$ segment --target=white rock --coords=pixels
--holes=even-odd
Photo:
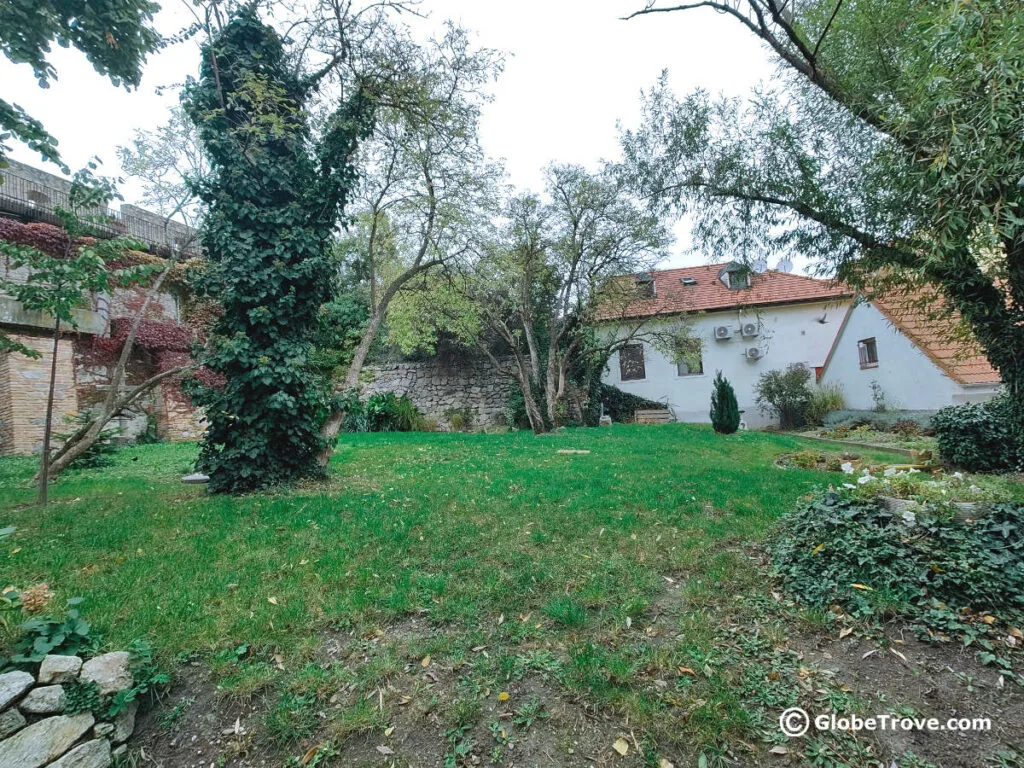
[[[51,762],[65,753],[95,723],[92,713],[82,713],[73,717],[65,716],[56,716],[41,720],[21,730],[3,742],[0,751],[0,768],[38,768]]]
[[[28,714],[61,714],[66,707],[67,700],[63,687],[59,685],[53,685],[34,688],[26,695],[19,705],[21,711]]]
[[[34,679],[32,675],[26,672],[20,671],[15,671],[0,675],[0,711],[4,710],[13,702],[20,698],[34,683]]]
[[[23,715],[14,707],[0,714],[0,740],[9,736],[26,725],[26,721]]]
[[[56,655],[47,655],[42,661],[38,677],[38,683],[44,685],[71,682],[77,678],[83,664],[82,658],[76,656]]]
[[[95,682],[102,696],[128,689],[133,685],[133,678],[129,665],[129,653],[125,651],[118,651],[105,654],[86,661],[83,665],[80,676],[80,680]]]
[[[56,761],[50,764],[49,768],[106,768],[112,763],[110,744],[103,738],[86,742],[75,748]]]

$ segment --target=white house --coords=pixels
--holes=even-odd
[[[771,270],[755,274],[734,263],[656,271],[637,278],[637,297],[624,310],[606,314],[603,321],[615,326],[629,326],[646,317],[648,326],[668,324],[686,315],[702,346],[700,362],[678,364],[656,346],[638,340],[613,355],[603,380],[625,391],[667,404],[678,421],[708,422],[713,378],[719,369],[734,387],[745,424],[754,428],[773,422],[761,414],[755,403],[754,387],[762,373],[798,362],[819,373],[832,349],[840,324],[849,311],[853,296],[846,287],[827,281]]]
[[[975,345],[950,339],[940,326],[949,324],[935,317],[943,313],[925,309],[919,294],[901,298],[874,299],[852,305],[842,322],[822,371],[821,383],[841,384],[849,409],[870,409],[876,405],[876,398],[883,397],[887,407],[931,410],[954,404],[987,400],[996,394],[1000,385],[1000,377]]]

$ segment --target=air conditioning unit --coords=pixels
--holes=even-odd
[[[759,347],[753,346],[745,349],[745,357],[749,360],[757,360],[761,358],[763,354],[762,350]]]
[[[732,333],[732,329],[728,326],[717,326],[714,331],[715,339],[721,340],[731,338]]]
[[[754,337],[758,335],[759,328],[757,322],[747,322],[742,325],[741,330],[742,336],[747,338]]]

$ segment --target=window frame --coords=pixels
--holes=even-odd
[[[679,372],[679,366],[687,363],[684,359],[676,363],[676,377],[689,379],[690,378],[700,377],[706,375],[704,370],[703,359],[703,355],[698,352],[699,358],[700,368],[699,372],[693,372],[684,374]]]
[[[877,345],[877,337],[868,337],[864,339],[858,340],[857,345],[859,365],[861,369],[866,369],[877,368],[879,365],[879,359]]]
[[[646,361],[644,353],[644,344],[641,342],[625,344],[619,348],[618,355],[620,382],[644,381],[647,379],[646,372]],[[639,355],[638,368],[639,376],[626,376],[627,371],[629,366],[635,364],[624,359],[623,353],[628,349],[634,350],[639,349]]]

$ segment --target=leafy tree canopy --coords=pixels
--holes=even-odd
[[[0,51],[13,63],[31,66],[40,86],[45,89],[58,75],[49,58],[53,43],[65,48],[74,47],[85,55],[96,71],[109,78],[115,86],[137,87],[141,78],[141,70],[147,55],[160,45],[161,37],[151,25],[152,19],[161,6],[148,0],[5,0],[0,5]],[[11,137],[26,144],[48,161],[61,162],[55,138],[36,120],[19,107],[0,98],[0,168],[7,146],[4,142]]]
[[[912,291],[929,284],[964,317],[1002,377],[1024,421],[1024,168],[1024,5],[993,0],[954,2],[907,0],[809,0],[795,4],[773,0],[714,0],[667,7],[649,6],[640,15],[708,6],[744,24],[776,54],[780,67],[779,86],[763,89],[749,102],[712,98],[700,91],[677,99],[663,80],[645,97],[643,125],[623,136],[629,178],[661,206],[693,216],[696,239],[713,254],[754,258],[772,253],[811,256],[821,269],[868,289]]]

